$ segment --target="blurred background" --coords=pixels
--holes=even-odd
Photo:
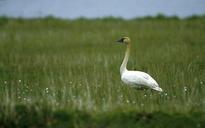
[[[92,18],[97,18],[111,16],[117,17],[121,17],[127,19],[138,17],[150,16],[154,16],[158,14],[162,14],[168,16],[177,16],[183,18],[194,15],[203,15],[205,11],[205,0],[173,0],[169,1],[161,0],[125,0],[127,1],[121,0],[102,0],[104,1],[98,0],[0,0],[0,16],[18,17],[29,18],[37,17],[52,16],[62,18],[67,18],[72,19],[81,17]]]

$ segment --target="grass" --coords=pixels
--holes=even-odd
[[[41,19],[29,19],[31,20],[1,18],[0,21],[0,93],[1,108],[0,121],[6,127],[28,121],[15,120],[17,116],[25,113],[26,117],[31,113],[38,113],[37,119],[44,122],[45,117],[53,117],[56,113],[65,113],[65,122],[73,118],[72,127],[83,127],[74,125],[77,120],[83,121],[83,118],[76,117],[74,113],[81,113],[86,115],[94,125],[88,127],[103,127],[99,124],[107,124],[106,119],[109,125],[105,125],[105,127],[116,127],[120,126],[120,121],[127,120],[130,127],[137,122],[128,121],[133,117],[132,113],[144,113],[153,115],[158,122],[160,117],[164,117],[165,122],[162,127],[167,125],[166,119],[172,122],[177,120],[180,122],[178,126],[196,126],[197,122],[201,126],[204,120],[205,100],[205,40],[205,18],[184,20],[174,19],[150,19],[130,20],[114,19],[110,18],[90,20],[82,19],[77,20]],[[124,56],[125,47],[114,42],[122,36],[129,36],[132,41],[132,49],[128,69],[145,71],[152,75],[158,82],[164,91],[160,93],[149,90],[143,91],[138,91],[123,84],[120,79],[119,70],[120,65]],[[110,124],[116,119],[119,125]],[[136,126],[142,126],[146,124],[137,123]],[[184,123],[184,120],[190,122],[191,125]],[[157,124],[150,124],[150,126],[159,126]],[[125,112],[125,117],[119,118]],[[17,107],[20,106],[20,113]],[[59,121],[62,121],[60,114]],[[151,122],[156,120],[153,117]],[[68,120],[67,115],[70,115]]]
[[[66,127],[89,128],[101,127],[116,128],[122,128],[127,127],[134,128],[138,127],[153,128],[174,128],[172,127],[179,128],[203,128],[205,125],[204,121],[205,115],[200,113],[182,114],[177,113],[173,114],[168,114],[160,112],[147,113],[143,112],[130,111],[124,112],[114,111],[110,113],[96,114],[92,115],[83,111],[56,111],[52,112],[47,109],[44,109],[40,112],[33,107],[29,108],[25,106],[19,105],[15,107],[15,114],[13,114],[15,118],[10,119],[3,122],[0,122],[2,127],[20,127],[18,128],[27,127],[55,127],[53,128],[60,127]]]

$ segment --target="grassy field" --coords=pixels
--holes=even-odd
[[[63,127],[67,126],[74,127],[133,127],[137,126],[142,127],[172,127],[175,123],[176,127],[205,127],[205,38],[205,18],[180,20],[176,19],[151,19],[125,20],[109,18],[90,20],[83,19],[73,20],[62,20],[49,18],[45,19],[35,19],[29,20],[0,18],[0,111],[0,127],[12,127],[16,126],[23,127],[33,126],[34,127],[44,126],[53,127]],[[123,84],[120,79],[119,68],[124,56],[125,47],[114,42],[122,36],[129,36],[132,41],[132,49],[128,69],[145,71],[157,80],[164,92],[160,93],[149,90],[141,91],[131,88]]]

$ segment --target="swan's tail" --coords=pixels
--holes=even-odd
[[[152,89],[160,92],[164,91],[159,87],[155,87]]]

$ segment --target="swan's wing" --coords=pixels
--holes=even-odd
[[[127,71],[127,72],[123,74],[121,79],[126,83],[128,84],[135,85],[143,85],[159,91],[160,91],[158,83],[148,74],[140,71]]]
[[[142,76],[144,78],[144,82],[145,81],[149,84],[153,85],[154,86],[159,86],[157,82],[148,74],[147,73],[138,71],[138,74]]]

